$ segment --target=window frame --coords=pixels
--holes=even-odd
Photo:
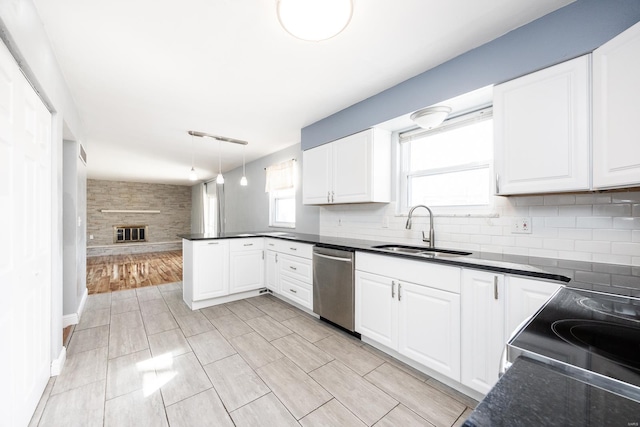
[[[425,136],[437,134],[482,121],[493,119],[493,108],[490,106],[461,115],[445,121],[440,127],[431,130],[427,130],[416,127],[397,132],[395,136],[397,143],[398,168],[397,179],[398,203],[396,209],[398,215],[406,216],[411,207],[408,203],[411,190],[411,178],[474,170],[488,168],[489,177],[493,177],[493,152],[488,160],[472,162],[445,167],[411,171],[409,167],[411,152],[411,142]],[[494,194],[490,178],[487,183],[488,204],[454,205],[447,205],[431,207],[435,214],[447,216],[495,216],[495,207]]]
[[[296,219],[296,191],[295,187],[287,189],[279,190],[273,190],[269,192],[269,227],[286,228],[295,228],[296,226],[295,217]],[[282,222],[276,220],[276,216],[277,200],[287,200],[292,198],[294,206],[294,222]]]

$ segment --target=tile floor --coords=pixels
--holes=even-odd
[[[191,312],[183,302],[180,282],[164,285],[89,296],[84,313],[71,338],[66,364],[61,375],[50,381],[30,425],[35,426],[294,426],[460,426],[477,402],[272,296],[266,295]]]

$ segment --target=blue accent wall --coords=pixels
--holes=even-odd
[[[466,53],[308,126],[301,130],[301,144],[303,151],[354,133],[416,110],[491,84],[497,84],[590,52],[633,25],[640,21],[640,0],[579,0]]]

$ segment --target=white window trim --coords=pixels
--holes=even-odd
[[[409,161],[408,156],[404,154],[403,150],[410,150],[409,141],[423,135],[442,132],[476,120],[484,120],[492,115],[492,106],[484,109],[473,112],[447,120],[439,127],[433,130],[426,130],[419,128],[410,129],[394,132],[392,137],[396,143],[397,150],[396,154],[398,171],[396,175],[397,181],[397,195],[396,216],[407,217],[411,206],[408,206],[408,197],[410,190],[408,177],[426,176],[443,173],[489,167],[489,176],[494,176],[493,163],[493,156],[490,160],[425,171],[417,171],[407,172],[409,168]],[[435,216],[448,217],[498,217],[497,208],[495,203],[496,197],[493,192],[492,183],[488,181],[489,205],[441,206],[436,206],[431,208]],[[419,216],[427,216],[428,214],[420,210],[414,215]],[[402,141],[401,134],[409,137]]]
[[[280,222],[276,221],[275,214],[275,203],[276,199],[281,198],[292,198],[296,203],[296,191],[294,187],[290,189],[282,190],[273,190],[269,192],[269,227],[282,228],[289,228],[294,229],[296,226],[295,220],[294,222]],[[281,193],[286,191],[291,191],[294,195],[291,197],[278,197]]]

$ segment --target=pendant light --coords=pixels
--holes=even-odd
[[[282,27],[293,36],[299,39],[307,41],[320,41],[332,38],[344,30],[351,20],[353,9],[353,0],[278,0],[276,5],[278,18]]]
[[[189,180],[192,181],[196,181],[198,178],[197,174],[194,168],[194,142],[193,135],[191,136],[192,148],[192,160],[191,164],[192,166],[189,175]]]
[[[218,140],[219,144],[219,172],[216,178],[216,183],[219,184],[224,184],[224,178],[221,172],[221,161],[222,149],[221,142],[222,141]]]
[[[243,174],[240,181],[240,185],[243,186],[247,186],[248,184],[248,182],[246,177],[245,166],[245,160],[246,144],[243,148]]]

